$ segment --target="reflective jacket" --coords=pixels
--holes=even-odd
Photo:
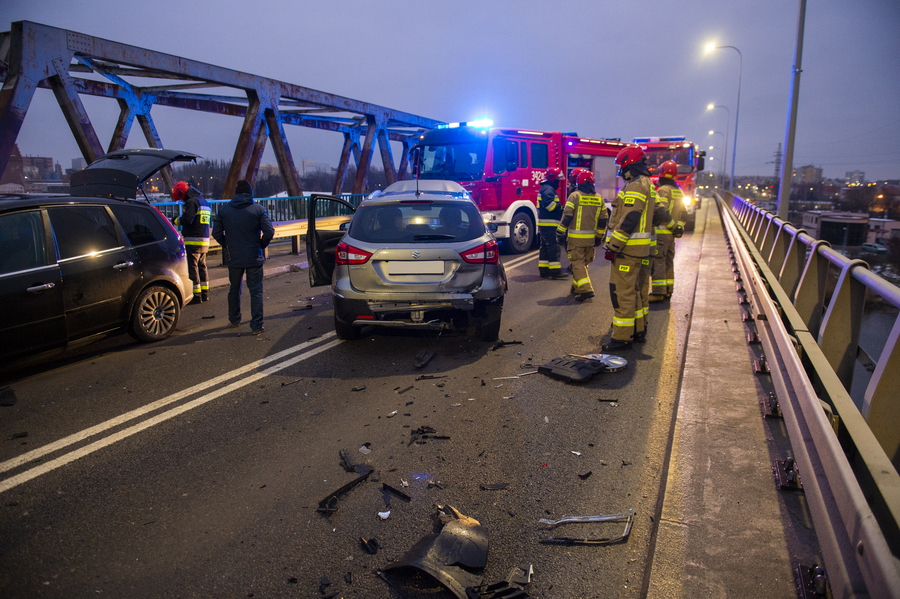
[[[562,216],[563,211],[563,207],[560,203],[556,185],[547,181],[543,181],[540,189],[537,202],[538,214],[538,227],[557,227]]]
[[[592,247],[599,244],[595,240],[602,240],[608,217],[608,212],[605,204],[601,196],[595,192],[590,194],[577,188],[568,196],[562,219],[557,229],[558,234],[567,234],[568,247]]]
[[[612,251],[634,257],[646,257],[651,255],[651,245],[655,240],[653,234],[652,218],[656,203],[656,190],[649,177],[640,175],[630,181],[619,193],[613,203],[612,213],[606,235],[606,246]]]
[[[181,226],[182,234],[187,252],[203,252],[208,251],[210,241],[211,210],[208,203],[196,188],[191,187],[187,190],[183,205],[181,216],[174,220],[174,224]]]
[[[672,230],[675,226],[684,227],[684,221],[685,207],[683,201],[684,195],[678,184],[674,180],[666,178],[661,178],[659,187],[657,191],[657,202],[665,205],[671,216],[671,222],[656,226],[656,231],[657,235],[671,234]]]

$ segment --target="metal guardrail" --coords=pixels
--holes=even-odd
[[[254,201],[266,208],[270,218],[273,222],[293,221],[307,218],[309,195],[304,196],[265,198],[255,198]],[[181,202],[170,201],[172,202],[156,202],[152,203],[169,219],[181,215]],[[330,211],[335,210],[338,206],[336,202],[324,202],[319,204],[317,216],[339,216],[348,214],[343,211],[335,213]],[[338,196],[353,205],[357,206],[368,196],[363,194],[341,194]],[[231,200],[208,200],[214,216],[217,212],[219,206]]]
[[[900,597],[900,477],[896,468],[900,455],[900,318],[896,319],[890,335],[877,360],[860,347],[860,331],[867,294],[900,309],[900,289],[868,270],[866,262],[845,258],[826,243],[736,196],[730,196],[731,210],[723,209],[727,200],[720,200],[723,221],[752,294],[751,304],[793,448],[834,596],[839,597]],[[871,373],[861,410],[854,402],[849,393],[858,361]]]

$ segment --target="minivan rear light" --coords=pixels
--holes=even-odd
[[[460,253],[463,260],[468,263],[498,264],[499,259],[499,248],[498,243],[494,240],[492,240]]]
[[[372,254],[354,247],[344,242],[340,242],[336,248],[336,265],[357,265],[366,263],[371,258]]]

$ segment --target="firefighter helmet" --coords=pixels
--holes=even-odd
[[[576,180],[576,184],[580,185],[583,183],[588,182],[593,185],[595,182],[595,178],[594,173],[589,170],[583,169],[578,175]]]
[[[562,174],[562,170],[557,167],[549,167],[545,173],[544,178],[545,181],[552,181],[559,180]]]
[[[568,176],[569,182],[573,184],[573,185],[577,183],[577,179],[578,175],[586,170],[582,167],[574,167],[570,172]]]
[[[661,177],[674,178],[677,173],[678,169],[677,164],[673,160],[669,160],[662,163],[659,168],[659,176]]]
[[[615,164],[617,164],[621,170],[630,165],[644,159],[645,155],[643,149],[639,146],[628,146],[619,151],[615,159]]]
[[[179,181],[173,186],[171,195],[172,199],[178,201],[184,199],[187,192],[189,188],[189,184],[184,181]]]

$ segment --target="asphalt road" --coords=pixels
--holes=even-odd
[[[700,230],[680,240],[676,294],[671,304],[652,305],[648,342],[622,355],[630,361],[622,372],[598,375],[586,385],[567,384],[534,372],[539,365],[566,354],[598,353],[613,314],[607,294],[608,264],[599,258],[590,269],[598,296],[580,305],[568,294],[569,283],[537,278],[537,255],[504,256],[510,282],[501,331],[502,347],[454,334],[379,332],[357,342],[340,342],[333,336],[330,297],[324,288],[309,289],[306,272],[281,273],[265,280],[266,333],[253,338],[248,327],[227,328],[225,289],[214,290],[212,302],[187,308],[177,334],[164,342],[144,346],[122,336],[4,373],[16,405],[0,407],[0,593],[5,597],[310,597],[385,598],[453,596],[410,568],[387,572],[387,582],[376,573],[436,529],[437,505],[449,505],[481,523],[490,541],[484,581],[504,580],[513,566],[534,566],[530,596],[560,598],[641,597],[653,537],[697,265]],[[572,546],[540,543],[543,536],[608,537],[622,533],[623,523],[573,524],[547,529],[538,519],[622,513],[634,509],[634,525],[627,541],[605,546]],[[337,502],[338,510],[328,515],[316,511],[320,501],[358,476],[341,468],[339,451],[374,469],[370,476]],[[376,538],[381,548],[374,556],[361,549],[360,538]],[[383,483],[408,494],[409,502],[392,494],[387,508]],[[434,353],[424,368],[414,367],[422,351]],[[414,437],[423,426],[433,429],[429,437]]]

